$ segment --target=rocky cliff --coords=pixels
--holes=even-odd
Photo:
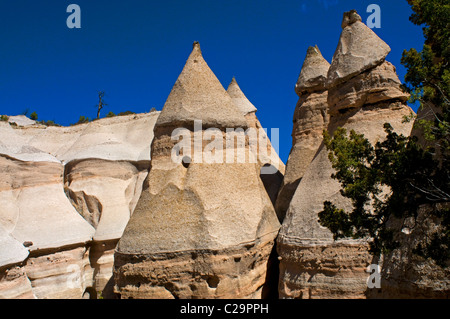
[[[0,296],[8,298],[67,298],[96,297],[98,292],[108,295],[113,285],[107,285],[112,276],[113,251],[134,209],[141,191],[143,182],[150,168],[150,145],[153,138],[153,127],[160,112],[103,119],[70,127],[47,127],[21,117],[11,117],[10,121],[19,122],[18,127],[0,121],[0,170],[2,178],[0,185],[0,228],[1,232],[0,259],[1,274],[0,283]]]

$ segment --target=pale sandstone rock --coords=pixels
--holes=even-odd
[[[317,46],[309,48],[302,67],[301,73],[296,85],[296,92],[299,96],[299,100],[295,109],[293,121],[294,122],[292,136],[293,140],[293,144],[286,167],[286,172],[278,196],[275,207],[279,218],[282,222],[295,191],[304,173],[316,154],[319,147],[323,139],[323,131],[326,127],[329,119],[328,112],[328,101],[327,103],[328,92],[324,89],[326,84],[326,76],[330,65],[322,56]]]
[[[308,287],[314,292],[311,298],[327,298],[331,296],[338,298],[344,298],[365,297],[366,279],[365,269],[370,263],[371,257],[367,250],[367,245],[364,240],[342,240],[335,242],[330,231],[319,224],[317,214],[322,211],[324,201],[331,201],[340,208],[350,211],[352,206],[348,199],[342,197],[339,191],[341,187],[338,181],[332,179],[331,175],[334,171],[328,158],[328,152],[322,143],[316,156],[309,166],[296,190],[288,210],[277,241],[277,251],[283,259],[280,263],[280,270],[285,269],[287,271],[280,271],[280,295],[287,297],[295,297]],[[364,134],[373,144],[385,137],[383,124],[388,121],[398,133],[409,135],[412,125],[402,123],[403,116],[410,114],[410,109],[400,102],[374,106],[369,108],[350,112],[336,121],[331,117],[329,129],[331,133],[339,126],[349,130],[354,129],[357,133]],[[341,265],[338,261],[333,273],[324,271],[322,275],[330,278],[322,280],[330,283],[325,290],[322,284],[316,286],[307,280],[297,282],[296,287],[290,286],[289,292],[286,288],[285,278],[296,276],[302,279],[307,268],[304,264],[306,260],[300,258],[292,261],[292,257],[286,256],[291,250],[308,251],[315,251],[314,258],[318,261],[325,258],[319,251],[340,247],[342,251],[340,255],[345,259]],[[347,280],[355,284],[349,286],[343,281],[333,281],[331,277],[338,278],[344,276],[339,267],[344,267],[342,271],[352,273],[353,277]],[[283,265],[285,257],[290,265]],[[316,271],[322,272],[320,266]],[[357,252],[357,257],[353,255]]]
[[[9,233],[20,242],[29,242],[33,244],[27,248],[31,250],[55,248],[70,245],[84,243],[90,241],[94,233],[94,229],[79,215],[70,203],[65,195],[62,187],[63,179],[63,166],[57,162],[25,162],[9,157],[0,156],[0,168],[3,177],[0,183],[0,190],[6,193],[1,196],[7,196],[14,199],[15,209],[10,210],[0,207],[0,220],[14,221],[14,224],[8,223]]]
[[[343,110],[362,107],[364,105],[374,104],[380,102],[388,100],[397,100],[405,102],[409,99],[409,94],[405,93],[401,88],[401,83],[396,73],[395,68],[391,63],[384,61],[383,63],[354,77],[346,82],[329,89],[328,98],[328,102],[330,106],[330,112],[335,114]]]
[[[165,108],[170,111],[162,112],[157,121],[158,126],[172,125],[175,123],[192,125],[195,120],[201,120],[204,126],[220,128],[246,127],[246,122],[239,110],[234,104],[229,96],[217,78],[206,63],[202,56],[200,46],[197,41],[193,46],[193,50],[187,61],[170,94],[165,104]]]
[[[137,114],[104,119],[85,124],[68,127],[48,127],[36,125],[17,128],[0,121],[0,148],[2,168],[8,171],[0,183],[0,223],[7,229],[9,236],[17,235],[20,240],[17,244],[19,250],[9,241],[5,251],[9,254],[28,254],[28,249],[34,252],[29,256],[19,257],[16,261],[25,262],[42,255],[42,262],[33,269],[46,268],[45,260],[52,260],[61,249],[64,255],[78,241],[82,246],[87,241],[96,240],[90,246],[83,258],[88,261],[88,267],[78,272],[73,271],[83,259],[72,261],[63,267],[69,267],[68,272],[61,270],[61,274],[38,277],[31,279],[33,290],[39,298],[80,298],[89,294],[93,297],[98,290],[104,294],[107,284],[111,285],[114,248],[138,200],[144,180],[148,173],[150,156],[150,145],[153,138],[153,126],[160,112],[154,112],[149,114]],[[74,278],[74,276],[81,280],[76,288],[67,290],[65,278]],[[99,209],[98,223],[94,225],[90,215],[95,203]],[[80,214],[86,213],[86,221],[80,216],[71,204],[70,199],[78,199]],[[90,232],[89,236],[83,237],[83,231],[78,228],[77,223],[83,224]],[[14,285],[16,281],[9,283],[5,282],[4,287]],[[66,173],[60,160],[66,162]],[[23,208],[28,214],[18,214]],[[50,216],[51,222],[46,218],[44,212]],[[67,210],[73,212],[68,219]],[[22,241],[27,238],[24,242],[28,248],[23,247]],[[35,219],[42,223],[38,227]],[[64,223],[69,223],[70,227],[66,227]],[[64,188],[69,197],[64,194]],[[41,208],[41,203],[47,206]],[[17,293],[18,298],[22,295]]]
[[[90,159],[77,162],[72,162],[66,166],[65,186],[73,203],[77,210],[96,230],[94,237],[94,241],[106,241],[120,238],[127,223],[134,209],[141,192],[143,183],[148,173],[149,163],[144,163],[140,165],[131,163],[126,161],[109,161],[98,159]]]
[[[27,258],[29,253],[27,249],[21,243],[11,236],[10,232],[4,228],[3,223],[5,218],[3,215],[0,224],[0,267],[5,267],[17,264],[23,262]],[[10,224],[10,221],[7,222]]]
[[[285,165],[279,157],[278,154],[267,135],[266,131],[262,126],[256,115],[257,110],[247,98],[240,88],[235,78],[233,78],[227,89],[228,94],[231,96],[232,100],[246,118],[249,129],[254,129],[258,134],[249,136],[249,140],[250,146],[260,167],[262,173],[260,176],[274,206],[285,171]]]
[[[225,146],[227,138],[221,128],[247,128],[247,121],[223,89],[201,56],[198,44],[194,44],[194,48],[162,111],[155,127],[155,138],[152,145],[151,170],[136,208],[118,244],[115,255],[115,292],[123,298],[247,298],[261,296],[265,280],[269,257],[279,226],[272,204],[259,177],[260,171],[257,163],[203,163],[191,154],[181,154],[190,157],[191,164],[185,165],[172,161],[171,152],[176,143],[169,137],[175,129],[185,127],[189,138],[203,132],[192,132],[192,120],[201,119],[206,126],[219,125],[214,138]],[[247,159],[250,154],[247,143],[235,145],[234,150],[244,152]],[[182,111],[177,101],[185,101]],[[204,142],[200,146],[204,152],[208,144]],[[188,109],[200,112],[185,113]],[[203,101],[201,108],[197,101]]]
[[[26,153],[18,153],[17,157],[35,158],[36,161],[22,161],[4,154],[0,155],[0,169],[2,173],[2,179],[0,183],[0,200],[4,201],[7,205],[0,205],[0,224],[11,237],[21,244],[17,245],[10,243],[5,248],[11,251],[23,251],[26,246],[26,254],[20,264],[26,265],[20,269],[20,275],[14,276],[7,275],[15,272],[16,267],[8,267],[2,271],[3,281],[1,289],[12,298],[44,298],[51,297],[56,290],[58,296],[62,298],[76,297],[71,293],[69,293],[58,284],[59,279],[53,280],[44,276],[41,280],[37,280],[31,275],[26,266],[37,254],[42,254],[49,258],[57,251],[73,245],[83,246],[92,239],[95,230],[77,213],[65,195],[63,189],[63,165],[57,160],[45,161],[42,154],[33,155],[29,148]],[[43,286],[49,286],[47,295],[40,293]],[[68,266],[75,265],[68,262]],[[10,150],[9,155],[13,155]]]
[[[9,116],[8,119],[8,123],[14,123],[18,125],[19,126],[26,126],[35,125],[36,123],[36,121],[29,119],[27,116],[23,115],[20,115],[16,116]]]
[[[23,266],[15,266],[4,269],[0,267],[0,299],[34,299],[36,298],[32,290],[32,287],[30,281],[26,275]]]
[[[317,46],[313,47],[309,47],[297,82],[295,88],[296,92],[300,97],[304,92],[324,90],[326,85],[327,76],[330,65],[323,57],[318,47]]]
[[[334,171],[328,158],[328,151],[322,143],[316,155],[304,174],[292,199],[277,240],[277,250],[281,258],[279,290],[280,296],[287,298],[366,298],[366,280],[369,276],[365,272],[372,259],[368,251],[368,246],[365,240],[346,239],[334,241],[331,232],[326,228],[319,225],[318,213],[323,210],[323,202],[330,201],[345,210],[350,211],[352,207],[351,202],[340,194],[341,186],[337,180],[330,178]],[[366,41],[371,39],[370,34],[358,19],[349,17],[349,22],[344,21],[344,30],[328,75],[328,83],[336,87],[329,91],[328,100],[331,117],[327,129],[331,135],[339,126],[363,134],[373,144],[385,138],[384,123],[389,122],[397,133],[407,135],[411,132],[412,124],[403,122],[404,116],[410,115],[411,110],[404,101],[404,97],[398,94],[398,81],[388,81],[396,76],[392,75],[394,69],[388,64],[382,64],[387,50],[382,50],[374,55],[370,46],[374,44]],[[369,93],[371,84],[376,90],[380,83],[391,83],[392,89],[384,92],[395,92],[392,96],[379,94],[372,104],[354,103],[354,108],[343,107],[345,103],[339,104],[343,98],[349,100],[365,93],[358,92],[362,88]],[[363,85],[355,80],[359,74],[369,69],[368,73],[359,78],[369,80]],[[388,79],[383,79],[380,70],[387,71]],[[347,64],[350,60],[357,68],[352,69]],[[378,40],[379,48],[388,47]],[[358,65],[358,61],[365,61],[364,66]],[[356,76],[347,83],[342,82]],[[345,26],[355,20],[351,25]],[[335,255],[332,259],[330,254]]]
[[[34,254],[27,259],[24,269],[32,284],[33,292],[38,299],[80,299],[83,295],[87,286],[92,286],[93,270],[89,264],[89,257],[87,248],[83,246],[73,248],[69,247],[60,251],[54,251],[50,254]]]
[[[362,22],[360,16],[358,19],[356,11],[353,11],[344,13],[344,21],[342,25],[343,29],[340,37],[338,46],[335,53],[328,73],[327,86],[330,88],[337,85],[366,70],[373,68],[383,62],[390,51],[390,47],[383,41],[369,28]]]
[[[228,87],[227,92],[230,96],[235,105],[236,105],[243,115],[246,115],[250,113],[258,111],[257,110],[257,109],[247,98],[240,88],[234,76]]]

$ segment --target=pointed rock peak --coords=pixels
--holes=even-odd
[[[352,11],[345,12],[343,16],[342,27],[342,29],[358,21],[361,22],[362,22],[362,18],[361,17],[357,12],[356,10],[350,10]]]
[[[302,69],[295,88],[297,94],[300,95],[305,92],[307,92],[325,89],[326,85],[327,76],[330,65],[323,57],[317,45],[313,47],[309,46],[305,59],[303,63]]]
[[[166,102],[157,121],[156,126],[167,126],[178,125],[191,126],[197,120],[201,120],[204,126],[221,128],[222,127],[247,127],[245,118],[233,102],[231,98],[205,61],[200,50],[200,46],[198,42],[194,42],[193,49]]]
[[[334,55],[332,63],[328,73],[327,86],[331,88],[365,71],[375,67],[383,63],[391,48],[382,40],[369,28],[365,24],[361,22],[361,17],[353,10],[348,12],[344,13],[344,18],[342,24],[343,28],[336,51]]]
[[[193,44],[193,49],[192,53],[196,53],[201,55],[202,54],[200,44],[198,41],[195,41]]]
[[[238,108],[243,115],[249,114],[249,113],[257,111],[256,107],[250,102],[240,88],[234,76],[231,82],[228,87],[227,91],[234,103]]]

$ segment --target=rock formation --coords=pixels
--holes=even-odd
[[[424,298],[448,297],[449,271],[413,255],[411,249],[418,238],[436,226],[435,220],[427,217],[427,206],[419,207],[419,224],[412,233],[400,232],[401,240],[407,245],[382,258],[382,290],[367,290],[368,266],[376,262],[368,252],[367,239],[344,239],[335,241],[330,231],[319,224],[318,216],[326,200],[347,211],[352,208],[351,202],[340,194],[340,183],[330,176],[334,173],[321,134],[325,128],[331,135],[339,126],[363,134],[374,144],[386,137],[383,126],[388,121],[399,134],[409,135],[413,124],[402,122],[412,112],[393,65],[385,60],[391,48],[362,22],[355,10],[344,13],[341,35],[331,65],[325,60],[316,46],[308,49],[295,89],[299,99],[293,116],[292,149],[285,169],[256,115],[257,109],[246,97],[233,77],[226,91],[202,57],[200,46],[196,43],[161,112],[115,117],[69,127],[47,127],[20,115],[0,120],[0,298],[136,298],[261,298],[277,296],[281,298]]]
[[[318,224],[318,214],[323,208],[324,201],[331,201],[339,207],[347,210],[351,209],[351,203],[341,195],[339,182],[331,178],[333,171],[328,156],[328,152],[322,143],[315,157],[303,175],[292,199],[277,240],[277,249],[281,259],[279,289],[280,297],[289,298],[364,298],[367,287],[366,281],[368,277],[366,269],[371,263],[372,257],[368,254],[366,241],[349,239],[334,241],[331,232]],[[389,52],[389,47],[362,23],[355,11],[344,14],[343,31],[327,76],[329,119],[328,131],[332,134],[336,128],[341,127],[363,134],[372,144],[385,137],[383,124],[388,121],[399,134],[410,135],[411,124],[402,123],[403,117],[410,114],[411,110],[406,104],[408,96],[402,92],[394,67],[384,59]]]
[[[251,145],[255,146],[252,149],[260,167],[262,170],[261,178],[272,202],[275,205],[279,189],[283,180],[283,176],[285,173],[285,165],[279,157],[276,150],[273,147],[265,131],[256,115],[257,109],[247,98],[240,88],[234,76],[228,87],[227,92],[230,96],[235,104],[247,120],[248,127],[255,130],[257,134],[249,135]]]
[[[298,80],[295,89],[299,99],[294,113],[292,139],[292,148],[286,166],[286,170],[281,188],[279,192],[276,204],[277,215],[281,221],[284,219],[285,215],[295,191],[302,177],[315,155],[323,139],[323,131],[326,127],[328,123],[328,107],[327,98],[328,94],[326,87],[327,75],[330,65],[323,57],[317,46],[309,48]]]
[[[21,126],[12,126],[4,122],[0,122],[0,170],[2,177],[0,184],[0,239],[8,246],[0,245],[0,295],[9,298],[68,298],[95,297],[98,291],[105,296],[107,283],[111,283],[114,248],[124,229],[139,197],[144,180],[148,173],[150,162],[150,145],[153,137],[152,129],[159,112],[142,114],[104,119],[86,124],[69,127],[46,127],[19,117],[10,117],[10,122],[18,122]]]
[[[122,298],[259,298],[263,293],[268,262],[279,226],[274,209],[259,177],[258,163],[240,162],[239,154],[244,154],[246,159],[251,157],[247,139],[230,145],[226,142],[235,141],[235,136],[226,135],[226,129],[245,130],[248,126],[246,119],[205,62],[198,43],[194,43],[193,50],[173,88],[155,125],[155,137],[152,145],[151,170],[135,210],[117,246],[114,263],[115,292]],[[176,149],[180,135],[186,147],[193,145],[193,152],[186,148]],[[212,142],[215,146],[213,162],[206,159]],[[177,139],[173,138],[175,132],[179,133]],[[246,135],[236,133],[238,138]],[[223,146],[223,152],[218,151]],[[201,121],[200,128],[197,121]]]
[[[445,268],[438,265],[433,260],[420,257],[414,252],[414,248],[426,238],[431,238],[436,231],[442,232],[441,220],[431,214],[431,210],[449,208],[449,203],[424,204],[417,208],[417,221],[413,218],[401,219],[392,217],[388,227],[396,230],[395,240],[400,243],[400,247],[383,256],[379,264],[381,268],[381,289],[373,289],[369,291],[368,298],[436,299],[448,299],[450,295],[450,273],[449,262]],[[430,141],[426,139],[423,128],[415,126],[412,131],[411,135],[417,137],[418,141],[424,148],[431,147],[437,150],[434,155],[436,159],[443,159],[436,144],[443,142],[439,140]],[[421,120],[434,121],[441,110],[429,102],[424,107],[419,109],[417,114],[416,123]]]

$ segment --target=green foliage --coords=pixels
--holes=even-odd
[[[448,0],[407,0],[415,13],[409,19],[417,25],[423,25],[425,40],[423,49],[420,53],[416,49],[404,50],[401,63],[408,69],[405,78],[407,91],[411,94],[411,102],[420,102],[420,108],[434,115],[434,119],[418,119],[417,124],[424,132],[426,140],[435,141],[439,140],[440,153],[448,159],[450,151],[450,110],[450,70],[449,66],[450,54],[450,5]]]
[[[388,223],[393,217],[404,220],[417,217],[417,208],[424,204],[433,204],[450,200],[442,190],[450,190],[450,181],[448,177],[448,168],[439,168],[431,153],[422,149],[415,138],[409,138],[395,133],[389,124],[385,124],[386,139],[373,147],[364,136],[351,131],[348,137],[346,130],[341,128],[337,130],[332,137],[324,131],[324,143],[330,152],[329,157],[333,167],[337,172],[331,176],[342,184],[341,195],[352,200],[353,208],[352,212],[345,212],[329,202],[324,202],[324,210],[319,213],[319,220],[322,226],[329,228],[335,239],[350,237],[355,238],[371,238],[370,249],[374,255],[388,252],[398,247],[400,243],[395,240],[395,230],[388,227]],[[444,256],[450,250],[444,237],[439,246],[440,256]],[[435,209],[432,213],[437,217],[446,216],[444,210]],[[447,232],[441,235],[448,236],[449,224],[445,220],[443,224]],[[423,247],[430,248],[426,243],[422,243]]]
[[[4,121],[7,122],[9,118],[9,117],[5,115],[1,115],[0,117],[0,121]]]
[[[135,114],[137,113],[130,111],[124,111],[126,112],[122,112],[118,113],[118,116],[123,116]]]
[[[54,126],[58,127],[62,126],[56,123],[52,120],[44,121],[43,120],[38,122],[38,123],[42,125],[49,126]]]
[[[33,120],[37,121],[38,120],[38,116],[36,112],[33,112],[32,114],[31,112],[30,119]]]
[[[76,125],[81,124],[88,123],[92,120],[88,117],[82,116],[81,115],[77,123],[71,125]]]
[[[114,112],[110,111],[106,116],[106,118],[116,117],[114,116],[116,116]]]

